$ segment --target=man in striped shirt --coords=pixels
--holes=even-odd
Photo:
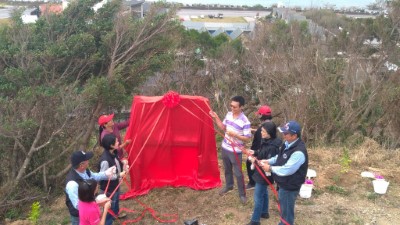
[[[243,96],[236,96],[231,99],[230,107],[231,111],[227,113],[223,121],[221,121],[215,112],[211,111],[210,115],[216,119],[216,124],[220,129],[225,131],[225,136],[222,142],[222,148],[221,155],[223,162],[225,173],[225,187],[218,194],[223,195],[233,190],[234,180],[233,175],[236,176],[240,200],[244,205],[247,201],[245,192],[244,179],[241,169],[242,161],[242,153],[241,148],[245,145],[243,144],[251,139],[251,125],[249,120],[244,114],[242,110],[245,103]]]

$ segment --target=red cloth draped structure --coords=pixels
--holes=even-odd
[[[131,139],[132,143],[126,147],[129,157],[131,187],[120,199],[126,199],[140,195],[147,194],[151,189],[166,186],[180,187],[184,186],[197,190],[205,190],[221,186],[216,147],[215,132],[212,119],[209,115],[210,108],[208,99],[198,96],[192,96],[180,95],[174,92],[169,92],[165,95],[153,97],[135,96],[132,104],[130,124],[125,135],[125,139]]]

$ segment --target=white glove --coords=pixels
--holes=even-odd
[[[105,194],[99,194],[95,199],[96,203],[99,204],[104,202],[108,200],[109,200]]]
[[[123,163],[123,170],[127,172],[129,171],[128,159],[127,161],[127,159],[124,159],[120,161]]]
[[[105,171],[105,175],[110,178],[116,173],[116,168],[117,167],[113,166],[109,168]]]
[[[255,166],[252,162],[251,166],[251,170],[254,170],[255,168]]]
[[[124,171],[129,172],[129,165],[125,164],[124,167]]]

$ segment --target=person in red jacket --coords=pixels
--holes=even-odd
[[[125,154],[124,147],[127,145],[131,142],[131,140],[127,140],[123,142],[121,137],[120,130],[127,128],[129,125],[129,119],[125,121],[117,123],[113,122],[114,114],[110,114],[108,115],[101,115],[98,120],[99,128],[99,142],[102,147],[104,147],[101,145],[103,137],[108,134],[114,134],[117,138],[119,142],[120,143],[121,143],[118,149],[118,154],[119,158],[123,159]]]

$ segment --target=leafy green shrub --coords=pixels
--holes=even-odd
[[[349,152],[348,148],[343,148],[343,154],[340,159],[341,171],[339,172],[343,173],[347,173],[350,169],[350,164],[352,160],[350,158]]]
[[[16,208],[12,208],[8,210],[7,211],[5,214],[5,218],[12,219],[16,219],[20,217],[22,212],[21,211],[20,209]]]
[[[367,195],[368,200],[374,201],[375,200],[379,197],[379,194],[378,194],[374,192],[369,192]]]
[[[40,216],[40,203],[38,202],[34,202],[31,207],[31,211],[30,211],[28,219],[35,225],[36,225]]]
[[[327,189],[329,192],[336,193],[342,195],[349,195],[349,192],[347,191],[342,187],[334,185],[331,185],[327,187]]]

